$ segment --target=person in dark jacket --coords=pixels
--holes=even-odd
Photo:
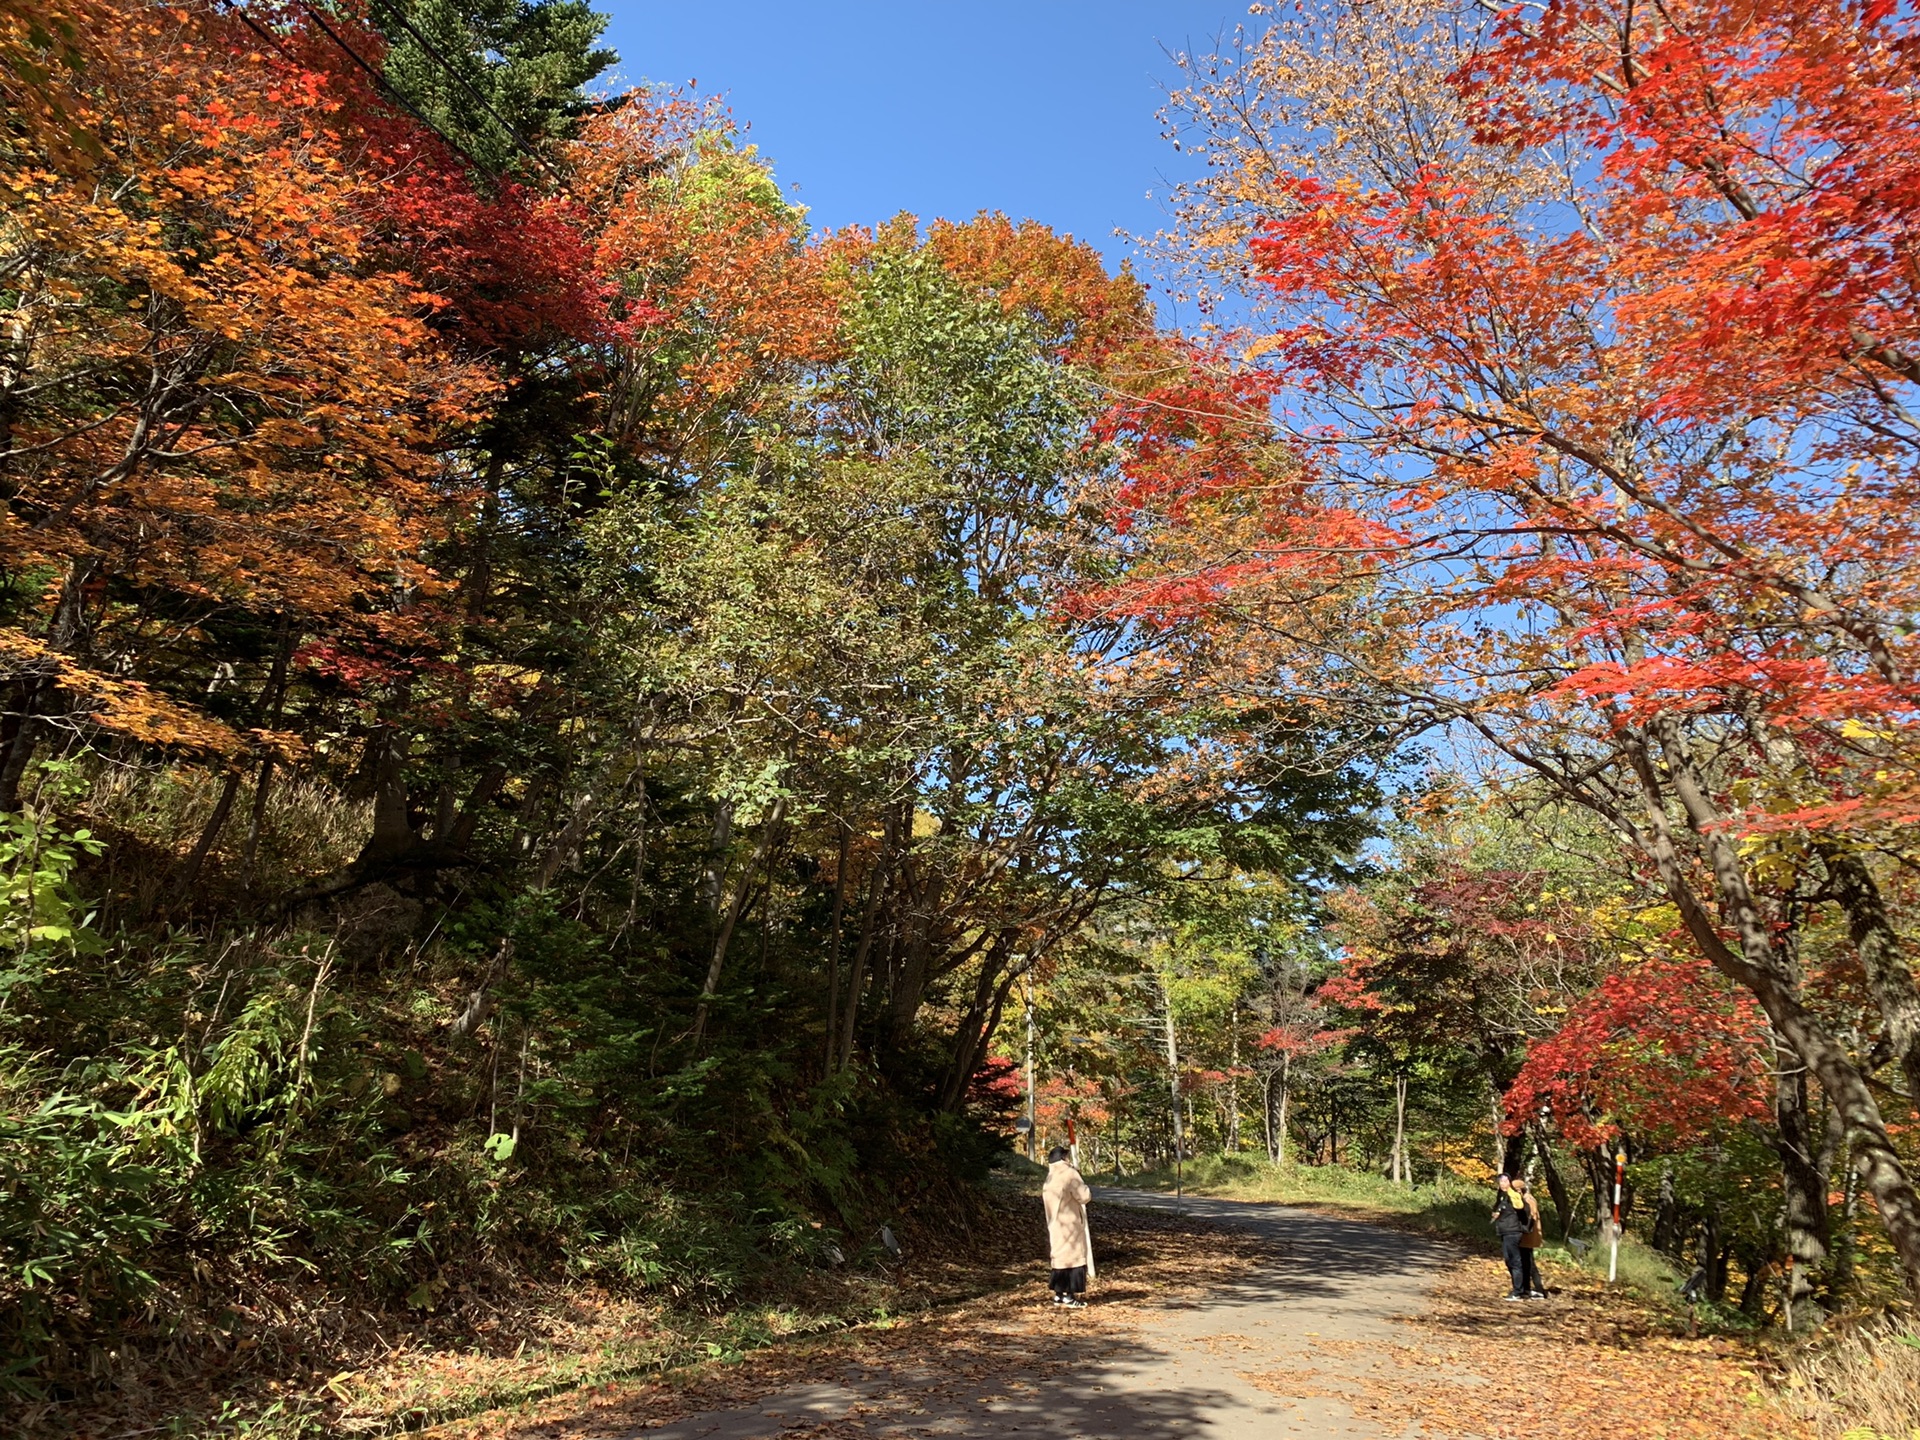
[[[1522,1241],[1530,1227],[1530,1219],[1523,1200],[1514,1190],[1510,1177],[1503,1173],[1497,1177],[1497,1192],[1492,1219],[1510,1275],[1511,1293],[1505,1298],[1510,1301],[1525,1301],[1528,1297],[1526,1259]]]

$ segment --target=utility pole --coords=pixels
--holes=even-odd
[[[1026,1040],[1026,1093],[1027,1157],[1030,1162],[1035,1160],[1035,1009],[1030,975],[1025,984]]]
[[[1184,1137],[1177,1043],[1171,1000],[1170,987],[1162,980],[1160,988],[1163,1000],[1164,1036],[1169,1078],[1174,1146],[1176,1154],[1176,1199],[1181,1199],[1183,1188]]]

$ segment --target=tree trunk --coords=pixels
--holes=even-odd
[[[895,893],[907,899],[898,916],[902,937],[898,964],[892,971],[884,1019],[885,1054],[891,1058],[908,1051],[914,1024],[924,1000],[933,972],[935,943],[933,928],[943,902],[942,887],[937,877],[916,891],[913,886],[912,865],[901,871],[902,884]]]
[[[546,891],[561,872],[575,862],[586,834],[599,786],[597,776],[577,796],[570,810],[567,821],[536,869],[530,885],[534,891]]]
[[[1410,1176],[1407,1172],[1405,1152],[1405,1129],[1408,1083],[1405,1074],[1397,1074],[1395,1078],[1395,1128],[1392,1159],[1392,1181],[1396,1184],[1410,1183]]]
[[[1583,1166],[1587,1169],[1595,1205],[1596,1228],[1601,1227],[1611,1217],[1612,1203],[1612,1188],[1615,1164],[1613,1148],[1603,1142],[1582,1153]]]
[[[415,838],[409,817],[408,794],[405,778],[408,741],[390,727],[380,731],[373,743],[377,748],[372,767],[374,809],[372,832],[358,860],[363,866],[397,858],[412,848]]]
[[[1680,1215],[1674,1184],[1673,1166],[1670,1160],[1663,1162],[1651,1235],[1651,1244],[1655,1250],[1677,1257],[1684,1240],[1680,1230]]]
[[[276,768],[274,756],[268,755],[262,758],[256,778],[249,818],[248,830],[242,853],[240,869],[241,884],[251,890],[271,787]]]
[[[1717,1216],[1710,1212],[1702,1224],[1700,1241],[1699,1262],[1707,1271],[1705,1291],[1707,1298],[1717,1304],[1724,1304],[1729,1281],[1730,1262],[1732,1257],[1731,1248],[1723,1243],[1719,1230]]]
[[[727,852],[731,843],[734,808],[732,801],[720,800],[715,802],[711,820],[706,862],[700,881],[700,892],[710,921],[717,927],[721,913]]]
[[[1164,1050],[1168,1071],[1168,1080],[1171,1105],[1172,1131],[1177,1171],[1184,1165],[1184,1134],[1182,1114],[1182,1098],[1179,1074],[1179,1058],[1176,1033],[1169,990],[1163,978],[1156,975],[1161,994],[1164,1025],[1163,1034]]]
[[[998,967],[1006,946],[997,944],[990,947],[982,962],[972,1001],[956,1029],[950,1061],[941,1086],[939,1103],[942,1113],[957,1113],[965,1101],[969,1081],[977,1068],[982,1051],[999,1024],[1007,998],[1024,968],[1003,975]]]
[[[496,764],[487,766],[475,780],[445,836],[436,834],[436,843],[454,854],[464,854],[470,847],[477,832],[482,813],[501,791],[507,778],[507,767]],[[644,823],[645,789],[643,781],[641,792],[642,814]],[[529,794],[537,787],[529,786]]]
[[[1815,1160],[1815,1146],[1809,1114],[1806,1070],[1785,1053],[1787,1047],[1776,1037],[1775,1088],[1776,1135],[1774,1143],[1780,1160],[1783,1192],[1782,1222],[1789,1255],[1792,1259],[1789,1304],[1797,1307],[1810,1300],[1816,1276],[1824,1272],[1830,1248],[1830,1224],[1827,1176]]]
[[[1742,1313],[1752,1319],[1760,1319],[1763,1313],[1766,1281],[1771,1267],[1763,1258],[1747,1252],[1741,1256],[1747,1270],[1747,1274],[1738,1306]]]
[[[1883,1045],[1900,1069],[1907,1085],[1909,1106],[1920,1113],[1920,993],[1872,873],[1857,853],[1831,848],[1822,851],[1835,895],[1846,917],[1850,937],[1858,953],[1884,1025]]]
[[[868,896],[863,916],[859,942],[850,966],[845,998],[840,1021],[841,1029],[833,1071],[843,1069],[851,1063],[867,967],[875,937],[881,903],[888,884],[893,852],[894,821],[891,811],[883,825],[882,850],[876,858],[868,879]]]
[[[1836,1308],[1846,1300],[1853,1288],[1856,1246],[1855,1235],[1855,1220],[1859,1187],[1851,1155],[1843,1147],[1841,1153],[1842,1200],[1838,1224],[1833,1233],[1832,1259],[1829,1271],[1828,1293]]]
[[[472,557],[461,586],[464,591],[464,607],[469,618],[478,620],[486,611],[490,602],[493,580],[493,538],[499,527],[501,515],[501,494],[505,457],[504,449],[490,449],[481,482],[482,500],[481,512],[473,533]]]
[[[1275,1164],[1277,1168],[1284,1168],[1286,1157],[1286,1146],[1290,1092],[1290,1053],[1283,1051],[1278,1118],[1276,1130]]]
[[[1736,842],[1724,819],[1706,798],[1672,716],[1655,722],[1674,792],[1711,866],[1723,916],[1738,938],[1738,948],[1730,947],[1692,890],[1674,844],[1659,786],[1644,748],[1634,751],[1635,770],[1645,793],[1648,823],[1644,841],[1690,934],[1715,967],[1754,994],[1774,1027],[1819,1081],[1830,1101],[1840,1110],[1859,1157],[1863,1185],[1874,1198],[1910,1291],[1920,1297],[1920,1195],[1889,1135],[1877,1104],[1857,1066],[1800,998],[1775,949],[1770,927],[1747,883]]]
[[[41,710],[53,707],[56,690],[50,673],[28,674],[18,677],[18,701],[8,719],[9,742],[0,764],[0,810],[13,811],[20,807],[20,787],[37,749],[43,724]],[[83,651],[86,631],[85,597],[87,588],[103,567],[99,557],[81,557],[71,563],[47,626],[46,640],[53,649],[76,657]]]
[[[1533,1124],[1535,1146],[1542,1163],[1542,1170],[1559,1219],[1560,1236],[1563,1242],[1571,1236],[1573,1217],[1569,1194],[1563,1177],[1557,1168],[1545,1129],[1537,1119]]]
[[[482,975],[467,1003],[450,1026],[450,1033],[459,1039],[471,1035],[486,1019],[491,1012],[495,988],[504,974],[513,952],[512,938],[502,936],[487,969]]]
[[[843,819],[838,826],[837,865],[832,904],[825,1023],[825,1043],[824,1066],[826,1074],[833,1074],[838,1028],[837,1024],[840,980],[840,968],[844,926],[847,870],[850,862],[850,828]]]
[[[183,867],[179,882],[179,893],[189,894],[197,882],[205,861],[225,826],[241,784],[241,773],[237,770],[228,770],[216,804]]]
[[[1524,1129],[1504,1137],[1500,1171],[1518,1179],[1523,1173],[1527,1136]]]
[[[692,1043],[697,1046],[703,1039],[711,1004],[716,995],[731,939],[744,908],[754,889],[756,876],[767,860],[786,813],[789,798],[782,796],[777,800],[769,817],[765,823],[751,862],[743,869],[731,901],[726,907],[696,1009],[691,1035]]]
[[[294,639],[289,618],[283,611],[278,622],[278,640],[267,682],[248,710],[249,721],[262,720],[270,727],[278,722],[283,710],[288,670]],[[204,864],[227,821],[241,782],[240,770],[229,771],[216,806],[184,868],[180,883],[182,891],[189,890],[196,884]],[[264,801],[266,779],[273,761],[270,754],[262,759],[261,778],[255,790],[252,825],[246,844],[242,870],[243,883],[252,863]]]
[[[636,791],[635,830],[634,835],[635,857],[630,877],[628,902],[622,924],[614,934],[615,943],[634,927],[637,920],[639,903],[649,856],[648,842],[649,832],[648,824],[649,792],[645,774],[636,764],[634,782]]]
[[[1226,1148],[1229,1154],[1237,1153],[1240,1148],[1240,1111],[1238,1081],[1239,1075],[1239,1031],[1237,1001],[1232,1009],[1230,1024],[1231,1045],[1228,1096],[1228,1117]]]

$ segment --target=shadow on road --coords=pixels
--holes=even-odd
[[[1109,1276],[1095,1284],[1093,1309],[1057,1312],[1044,1301],[1037,1258],[1034,1288],[984,1301],[946,1323],[871,1333],[855,1351],[775,1379],[754,1399],[687,1395],[702,1412],[661,1419],[658,1393],[644,1411],[610,1404],[517,1431],[556,1440],[766,1440],[770,1437],[1020,1437],[1024,1440],[1275,1440],[1279,1437],[1377,1437],[1387,1435],[1324,1387],[1331,1364],[1350,1374],[1386,1363],[1370,1347],[1394,1336],[1394,1318],[1422,1305],[1426,1286],[1461,1253],[1444,1243],[1333,1216],[1279,1206],[1097,1189],[1093,1231],[1099,1254],[1101,1209],[1114,1206],[1195,1217],[1241,1232],[1218,1243],[1257,1252],[1260,1263],[1205,1291],[1178,1288],[1183,1276],[1132,1260],[1128,1251],[1152,1245],[1147,1233],[1113,1216]],[[1275,1367],[1296,1366],[1304,1380],[1297,1393],[1276,1394],[1268,1383]],[[1201,1245],[1189,1264],[1203,1264],[1217,1232],[1199,1226]]]
[[[1206,1296],[1207,1306],[1324,1301],[1358,1304],[1369,1315],[1405,1307],[1410,1295],[1468,1252],[1450,1243],[1357,1220],[1282,1205],[1167,1195],[1101,1187],[1096,1189],[1096,1202],[1191,1216],[1249,1232],[1259,1239],[1263,1260],[1251,1274]],[[1367,1302],[1372,1295],[1380,1296],[1382,1306]]]
[[[552,1423],[532,1433],[555,1440],[605,1440],[755,1440],[782,1435],[992,1436],[1017,1435],[1032,1440],[1082,1440],[1091,1435],[1123,1440],[1188,1440],[1207,1431],[1206,1417],[1232,1403],[1232,1396],[1212,1387],[1164,1384],[1165,1352],[1149,1340],[1070,1333],[1077,1315],[1047,1316],[1019,1334],[995,1330],[969,1335],[942,1334],[938,1354],[873,1356],[833,1377],[779,1392],[746,1406],[636,1427],[614,1425],[606,1414]],[[1033,1333],[1053,1325],[1058,1334]]]

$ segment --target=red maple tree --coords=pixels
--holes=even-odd
[[[1140,532],[1169,538],[1130,586],[1095,599],[1136,613],[1229,615],[1301,597],[1341,596],[1346,605],[1292,606],[1287,650],[1263,649],[1310,693],[1392,696],[1422,724],[1462,726],[1517,767],[1605,817],[1648,858],[1702,956],[1751,993],[1847,1120],[1871,1191],[1913,1284],[1920,1290],[1920,1194],[1857,1060],[1810,1000],[1770,918],[1779,863],[1825,869],[1856,936],[1892,1051],[1920,1095],[1920,992],[1888,933],[1857,839],[1885,840],[1920,814],[1920,433],[1911,416],[1920,366],[1911,289],[1920,230],[1920,123],[1908,102],[1920,65],[1920,20],[1902,6],[1820,0],[1777,6],[1710,0],[1646,10],[1608,0],[1569,0],[1504,16],[1453,80],[1463,124],[1414,165],[1332,163],[1276,174],[1259,218],[1222,262],[1253,273],[1273,313],[1256,346],[1254,404],[1218,404],[1254,381],[1214,382],[1209,396],[1146,396],[1163,414],[1123,410],[1147,469],[1122,496]],[[1292,442],[1289,468],[1265,460],[1273,395]],[[1517,187],[1515,156],[1566,156]]]
[[[1643,958],[1618,969],[1570,1007],[1557,1033],[1532,1045],[1505,1098],[1511,1126],[1545,1109],[1570,1143],[1589,1150],[1627,1134],[1668,1147],[1696,1143],[1744,1121],[1771,1122],[1771,1040],[1764,1015],[1751,997],[1728,986],[1704,961]]]

